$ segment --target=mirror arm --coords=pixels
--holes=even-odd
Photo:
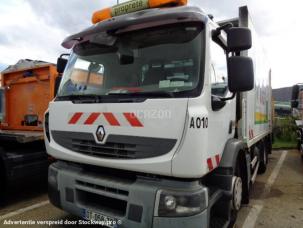
[[[228,23],[224,25],[223,25],[212,31],[212,38],[215,43],[216,43],[222,48],[226,51],[227,51],[227,47],[226,46],[219,38],[220,35],[222,30],[226,30],[233,27],[232,23]]]
[[[69,57],[71,55],[67,53],[64,54],[61,54],[59,58],[63,58],[64,56]]]
[[[221,102],[222,101],[226,101],[234,99],[236,95],[236,93],[233,93],[231,97],[224,98],[222,97],[223,98],[220,97]]]

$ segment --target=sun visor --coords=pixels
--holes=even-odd
[[[152,27],[177,23],[192,22],[206,22],[208,19],[207,15],[197,7],[186,6],[177,7],[167,8],[164,10],[159,8],[136,12],[129,14],[118,16],[114,18],[103,21],[79,33],[72,35],[68,37],[63,41],[62,46],[70,50],[75,45],[79,43],[85,42],[92,39],[96,34],[104,32],[113,33],[119,30],[123,31],[138,29],[142,29]]]

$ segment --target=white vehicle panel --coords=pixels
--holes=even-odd
[[[50,155],[58,159],[69,160],[75,162],[106,167],[142,172],[146,172],[164,175],[171,175],[171,160],[183,136],[184,124],[186,114],[188,99],[148,99],[144,102],[140,103],[118,103],[116,104],[112,103],[108,104],[104,103],[100,104],[74,104],[71,102],[52,102],[49,107],[50,117],[49,121],[50,125],[50,130],[74,132],[87,133],[95,134],[97,129],[100,125],[104,126],[106,134],[105,138],[102,142],[106,142],[108,135],[119,135],[145,137],[160,138],[176,139],[177,141],[173,149],[169,152],[161,156],[144,159],[133,159],[129,160],[117,159],[108,159],[85,155],[66,149],[55,142],[52,138],[47,150]],[[89,117],[89,113],[112,113],[119,122],[120,126],[112,126],[100,115],[93,124],[84,124]],[[142,127],[133,127],[125,118],[124,113],[134,113],[139,121],[142,123]],[[80,111],[84,113],[73,125],[69,123],[74,113],[78,113]]]
[[[271,71],[262,47],[259,42],[258,37],[254,29],[253,24],[250,17],[248,21],[248,26],[251,30],[253,43],[252,48],[248,52],[248,56],[252,58],[254,63],[255,85],[254,90],[244,93],[243,92],[243,97],[242,104],[244,107],[242,112],[243,116],[241,126],[243,126],[242,133],[243,138],[247,143],[249,147],[271,132],[271,125],[272,121],[271,106]]]

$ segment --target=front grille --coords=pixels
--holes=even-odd
[[[114,158],[131,159],[135,159],[136,157],[136,145],[132,144],[111,143],[107,143],[106,145],[95,144],[97,143],[94,141],[88,140],[84,140],[72,139],[72,150],[81,153],[94,156],[108,158]]]
[[[115,159],[138,159],[149,158],[163,155],[171,151],[175,145],[177,141],[176,139],[154,138],[134,136],[114,135],[110,135],[108,136],[105,144],[100,144],[96,143],[93,133],[74,132],[60,131],[52,131],[52,136],[55,142],[61,146],[75,152],[95,157]]]

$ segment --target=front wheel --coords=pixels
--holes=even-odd
[[[244,193],[243,184],[243,173],[241,169],[241,163],[240,165],[241,160],[239,159],[238,158],[237,163],[234,172],[234,176],[232,182],[232,196],[230,210],[230,223],[228,227],[230,228],[234,227],[237,217],[237,215],[241,207],[243,199],[243,191]]]

